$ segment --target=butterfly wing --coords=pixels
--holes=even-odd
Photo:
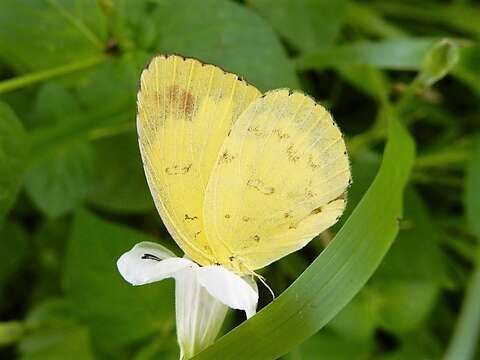
[[[209,264],[212,258],[203,227],[203,202],[208,179],[218,155],[220,147],[233,123],[250,103],[261,94],[256,88],[239,79],[236,75],[225,72],[216,66],[203,64],[194,59],[186,59],[173,55],[156,57],[142,73],[140,90],[137,99],[138,108],[137,125],[141,153],[147,180],[157,208],[169,232],[182,249],[194,260],[202,264]]]
[[[274,90],[252,102],[233,126],[220,151],[219,157],[210,177],[205,197],[204,209],[205,229],[211,245],[223,263],[240,263],[251,271],[260,268],[306,245],[311,239],[336,222],[342,213],[345,205],[344,194],[350,181],[350,169],[345,145],[340,131],[327,111],[304,94],[282,90]]]

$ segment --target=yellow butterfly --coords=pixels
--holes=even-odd
[[[336,222],[345,208],[345,192],[351,180],[350,168],[345,144],[341,132],[326,109],[304,94],[286,89],[273,90],[262,95],[260,91],[234,74],[226,72],[216,66],[202,63],[197,60],[173,55],[155,57],[142,74],[138,102],[137,128],[146,177],[158,211],[173,238],[191,259],[203,266],[218,264],[238,274],[249,274],[304,246],[313,238]]]

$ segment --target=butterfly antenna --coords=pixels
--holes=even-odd
[[[257,278],[258,278],[261,283],[267,288],[270,293],[272,297],[272,300],[275,300],[275,295],[273,291],[269,285],[266,282],[264,277],[254,272],[253,271],[253,275]]]

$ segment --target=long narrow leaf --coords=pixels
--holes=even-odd
[[[376,269],[398,233],[398,222],[402,215],[402,195],[414,158],[414,145],[408,134],[396,120],[390,120],[389,136],[381,168],[374,182],[360,203],[329,246],[281,296],[251,319],[220,339],[211,347],[199,354],[195,359],[274,359],[286,353],[318,331],[325,325],[348,303],[363,286]]]
[[[478,222],[478,217],[480,213],[480,136],[478,136],[475,146],[472,152],[468,167],[466,189],[465,203],[468,221],[471,230],[477,238],[477,252],[475,269],[473,270],[465,296],[460,314],[450,343],[444,360],[465,360],[472,359],[478,343],[478,339],[480,332],[480,230],[480,226]]]

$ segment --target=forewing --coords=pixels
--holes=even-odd
[[[213,258],[206,239],[203,224],[203,203],[207,182],[221,146],[233,123],[250,103],[261,94],[258,90],[233,74],[227,73],[215,66],[203,64],[195,59],[186,59],[174,55],[155,57],[143,72],[141,78],[141,86],[137,99],[138,107],[137,124],[139,143],[147,179],[155,203],[164,223],[175,240],[187,255],[201,264],[209,264]]]
[[[205,228],[211,245],[221,254],[221,262],[239,262],[251,271],[262,267],[293,251],[302,247],[322,231],[334,224],[342,213],[345,205],[344,194],[350,181],[350,167],[342,134],[327,111],[304,94],[276,89],[253,102],[238,119],[222,147],[208,184],[204,206]]]

